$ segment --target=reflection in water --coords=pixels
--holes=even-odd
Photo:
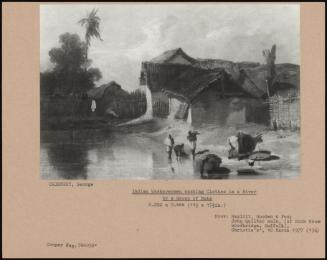
[[[172,173],[175,173],[175,170],[172,164],[173,160],[172,162],[172,158],[169,158],[168,161],[168,163]]]
[[[230,175],[228,174],[217,174],[213,175],[203,176],[202,179],[229,179],[230,177]]]
[[[58,144],[54,145],[49,145],[47,150],[49,163],[54,167],[57,173],[61,178],[66,179],[87,179],[87,174],[86,167],[88,163],[87,156],[87,150],[82,145],[70,144]]]
[[[42,136],[41,147],[41,177],[44,179],[141,179],[145,180],[150,179],[201,179],[199,159],[193,160],[186,157],[177,162],[175,153],[169,161],[166,151],[166,147],[162,141],[150,137],[145,134],[101,132],[97,131],[91,132],[76,132],[72,141],[70,131],[55,131],[52,133],[47,133]],[[280,159],[264,162],[258,162],[256,170],[260,171],[259,175],[238,173],[238,170],[249,166],[246,161],[228,160],[223,153],[216,153],[223,159],[222,166],[230,169],[230,174],[215,174],[207,177],[210,179],[234,179],[291,178],[298,175],[299,167],[299,163],[298,148],[297,144],[286,143],[283,140],[272,143],[268,148],[272,151],[282,150],[284,153],[280,155]],[[283,149],[279,148],[283,145]]]

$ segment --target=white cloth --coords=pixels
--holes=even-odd
[[[231,148],[231,144],[236,150],[237,152],[239,147],[238,142],[238,137],[236,136],[232,136],[228,138],[227,142],[227,146],[230,148]]]
[[[167,152],[171,152],[172,150],[172,146],[166,146],[166,150]]]
[[[91,109],[93,113],[96,109],[96,101],[94,100],[92,100]]]
[[[172,146],[172,143],[169,137],[168,137],[164,140],[164,144],[168,146]]]

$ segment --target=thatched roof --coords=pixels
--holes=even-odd
[[[190,68],[181,73],[178,77],[174,78],[167,82],[162,90],[165,93],[169,96],[174,97],[180,100],[184,101],[188,103],[192,103],[195,98],[206,89],[210,87],[218,87],[219,84],[222,84],[220,80],[224,80],[228,89],[225,90],[227,95],[230,93],[237,93],[246,96],[251,96],[251,93],[249,93],[233,82],[230,79],[228,75],[223,69],[207,70],[198,68],[190,67]]]
[[[219,79],[221,75],[220,75],[222,71],[213,71],[209,72],[206,70],[200,69],[190,68],[176,78],[172,79],[168,83],[162,91],[171,96],[184,101],[189,102],[201,92],[210,85],[209,84]]]
[[[262,99],[267,96],[267,84],[266,80],[267,74],[267,66],[256,62],[234,62],[226,60],[216,59],[194,59],[187,55],[181,48],[170,50],[165,52],[161,55],[144,64],[144,69],[148,72],[147,77],[147,81],[152,91],[162,90],[169,95],[185,101],[190,102],[200,93],[210,85],[213,81],[218,80],[224,74],[227,81],[227,88],[237,88],[250,96]],[[300,70],[298,65],[286,63],[284,64],[275,64],[276,76],[272,84],[272,92],[281,87],[292,87],[299,88],[300,81],[299,76]],[[168,62],[178,55],[182,55],[186,59],[193,63],[189,65],[172,64]],[[172,69],[167,75],[167,66]],[[151,71],[151,66],[157,68]]]
[[[284,64],[276,64],[275,67],[276,72],[276,76],[272,84],[272,92],[281,84],[285,85],[285,83],[289,86],[287,87],[299,88],[300,84],[300,66],[293,64],[286,63]],[[244,68],[243,70],[245,73],[247,78],[251,80],[258,90],[258,93],[267,93],[267,82],[266,84],[267,69],[266,65],[261,65],[253,68]]]
[[[110,91],[114,92],[121,91],[119,92],[124,92],[128,93],[126,91],[122,90],[121,86],[114,81],[112,81],[108,83],[92,89],[88,91],[87,90],[87,94],[90,98],[95,99],[100,99],[104,96],[105,92]]]
[[[197,59],[197,63],[193,65],[195,66],[206,69],[211,69],[224,68],[224,69],[229,71],[230,70],[234,68],[232,67],[237,67],[238,69],[245,68],[251,68],[256,67],[260,65],[260,63],[256,62],[234,62],[226,60],[218,59]]]
[[[180,55],[185,59],[191,63],[193,63],[197,61],[191,57],[184,52],[181,48],[179,48],[175,49],[166,51],[160,55],[152,59],[151,62],[159,64],[167,64],[177,56]]]
[[[290,64],[284,63],[286,64],[277,64],[276,66],[276,70],[277,74],[272,84],[273,91],[276,90],[282,85],[299,89],[300,83],[300,68],[298,65]]]
[[[198,63],[193,66],[210,69],[214,69],[221,68],[225,70],[227,74],[245,90],[250,93],[254,96],[260,98],[267,96],[267,84],[266,80],[267,72],[267,66],[263,64],[252,62],[233,62],[225,60],[215,59],[198,59]],[[272,90],[273,92],[282,86],[286,86],[290,87],[299,88],[300,80],[300,68],[298,65],[287,63],[282,64],[276,64],[275,67],[276,72],[276,76],[272,84]]]

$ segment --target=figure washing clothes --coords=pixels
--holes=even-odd
[[[171,160],[172,153],[174,145],[174,138],[169,134],[167,138],[165,140],[166,150],[168,154],[168,159]]]
[[[197,135],[199,135],[199,132],[195,131],[188,131],[188,135],[187,138],[190,143],[191,147],[193,161],[195,158],[195,154],[197,142]]]

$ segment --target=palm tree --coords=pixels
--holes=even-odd
[[[85,36],[86,47],[85,52],[85,62],[84,69],[86,73],[88,65],[88,50],[92,38],[97,38],[103,41],[100,35],[100,29],[99,27],[101,19],[96,15],[98,10],[94,9],[89,13],[87,14],[86,18],[84,18],[77,22],[82,26],[85,26],[86,29]],[[74,112],[75,105],[75,101],[73,101],[72,112],[73,119],[75,117]],[[74,128],[73,130],[73,142],[74,140]],[[73,91],[75,88],[75,83],[73,86]]]
[[[99,27],[101,19],[96,15],[98,10],[97,9],[93,9],[90,13],[88,13],[86,18],[81,19],[78,23],[82,25],[80,26],[85,26],[86,30],[85,34],[86,50],[86,60],[87,62],[88,54],[88,49],[90,45],[91,38],[97,38],[103,41],[101,37]]]

